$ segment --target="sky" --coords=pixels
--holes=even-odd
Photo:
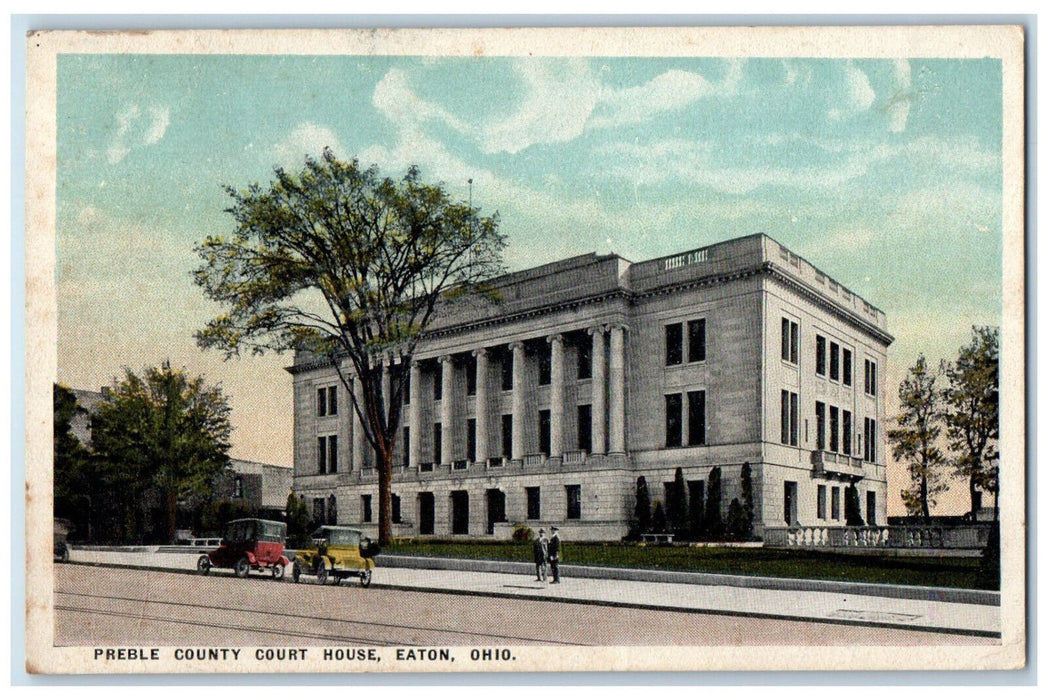
[[[58,59],[58,181],[57,200],[58,380],[66,385],[97,390],[129,368],[137,372],[166,360],[222,385],[233,407],[233,457],[291,465],[292,461],[291,355],[223,360],[221,352],[198,350],[191,334],[220,311],[191,281],[198,260],[192,248],[210,234],[233,232],[226,187],[271,182],[274,167],[295,168],[325,147],[396,176],[415,163],[426,181],[443,181],[454,196],[472,198],[484,215],[497,211],[509,243],[504,261],[512,271],[595,250],[639,261],[763,231],[886,313],[892,343],[886,374],[890,412],[894,412],[896,387],[921,352],[932,361],[954,357],[974,325],[1001,325],[1002,204],[1002,74],[999,60],[879,60],[801,59],[122,55],[60,55]],[[889,479],[889,511],[899,513],[905,476],[896,467]],[[939,513],[966,511],[965,488],[941,498]]]

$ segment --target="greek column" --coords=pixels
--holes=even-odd
[[[609,453],[625,453],[624,372],[624,327],[620,325],[613,325],[610,330],[609,387]]]
[[[524,450],[524,409],[525,355],[523,343],[515,342],[510,345],[512,352],[512,379],[513,383],[512,396],[512,422],[511,437],[512,445],[511,460],[523,460]]]
[[[352,419],[353,428],[352,441],[352,457],[353,469],[358,472],[363,468],[364,462],[364,454],[366,442],[363,428],[358,411],[354,409]],[[353,381],[353,394],[361,411],[365,410],[364,407],[362,384],[358,376],[354,376]]]
[[[550,397],[550,458],[561,458],[563,454],[563,413],[564,409],[563,354],[563,338],[559,333],[546,339],[550,342],[551,359],[550,364],[551,374]]]
[[[439,358],[441,370],[441,450],[440,459],[442,464],[450,464],[453,460],[453,439],[454,433],[452,429],[453,411],[452,393],[453,381],[453,358],[449,355],[444,355]]]
[[[594,454],[605,454],[605,363],[604,330],[603,326],[598,326],[588,330],[592,337],[592,350],[591,354],[592,374],[592,406],[591,411],[592,427],[591,434],[592,450]]]
[[[421,370],[418,362],[412,362],[409,377],[409,433],[408,456],[408,466],[415,469],[420,463],[420,451],[422,432],[422,410],[420,392],[421,386]]]
[[[476,382],[475,405],[476,435],[476,453],[475,458],[477,462],[485,463],[489,456],[488,425],[489,421],[488,410],[488,359],[487,352],[483,347],[472,352],[476,358]]]

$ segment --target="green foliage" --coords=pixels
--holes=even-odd
[[[752,468],[748,462],[744,462],[740,474],[742,497],[743,519],[742,528],[741,539],[745,540],[749,540],[753,539],[753,529],[755,508],[754,504],[753,491]]]
[[[651,531],[652,525],[652,506],[649,492],[645,477],[642,475],[637,478],[637,483],[636,487],[637,491],[635,511],[635,517],[637,532],[638,535]]]
[[[909,515],[922,517],[930,521],[930,510],[936,503],[936,496],[947,489],[948,485],[942,472],[946,459],[938,444],[942,429],[942,395],[936,383],[942,372],[930,372],[924,356],[920,354],[917,361],[899,387],[899,402],[901,411],[895,419],[896,427],[888,431],[887,436],[892,445],[894,459],[904,462],[909,472],[910,485],[900,493]]]
[[[357,160],[341,161],[327,148],[319,158],[307,158],[303,169],[294,174],[278,168],[269,186],[251,185],[245,191],[227,187],[235,229],[231,235],[211,235],[195,249],[202,262],[193,277],[206,296],[224,309],[195,334],[200,347],[220,349],[228,357],[271,351],[306,351],[332,362],[349,394],[369,445],[375,450],[379,480],[379,541],[384,545],[390,541],[392,457],[399,430],[404,391],[417,342],[441,308],[463,301],[496,298],[487,281],[501,272],[505,239],[498,231],[497,215],[483,218],[470,203],[454,200],[442,185],[424,184],[414,166],[399,180],[381,176],[377,167],[363,168]],[[361,391],[352,391],[350,374],[355,375]],[[383,395],[383,373],[388,374],[388,396]]]
[[[989,534],[987,544],[983,549],[980,561],[976,585],[980,588],[988,590],[1000,590],[1000,531],[999,522],[994,521]]]
[[[667,517],[661,500],[657,499],[654,502],[654,510],[652,518],[651,531],[657,533],[667,533]]]
[[[690,538],[693,540],[700,540],[704,538],[705,534],[705,494],[702,489],[698,489],[696,498],[690,498],[688,503]]]
[[[534,538],[534,533],[532,529],[526,525],[517,523],[514,526],[512,533],[512,540],[515,542],[531,542]]]
[[[733,498],[729,506],[726,524],[726,530],[729,539],[733,541],[742,541],[748,538],[748,527],[744,508],[738,498]]]
[[[122,512],[123,526],[118,536],[125,541],[140,541],[149,529],[148,510],[142,507],[148,493],[162,493],[164,522],[151,528],[163,532],[164,541],[173,542],[178,500],[192,496],[206,497],[229,463],[228,452],[232,427],[229,420],[230,408],[220,388],[205,385],[203,377],[189,377],[185,369],[173,370],[167,362],[160,367],[147,368],[141,377],[126,369],[124,379],[107,391],[91,419],[92,444],[99,467],[97,476],[105,482],[108,494],[104,506]]]
[[[844,495],[845,520],[847,526],[858,527],[864,526],[865,522],[862,516],[858,490],[854,483],[845,488]]]
[[[960,348],[957,360],[942,366],[949,384],[944,392],[945,416],[949,446],[954,455],[955,475],[968,479],[972,513],[974,518],[976,492],[981,489],[994,493],[996,515],[996,495],[999,489],[998,459],[999,421],[999,332],[997,328],[985,327],[973,327],[973,335],[970,343]]]
[[[221,536],[225,530],[225,526],[229,521],[249,517],[257,517],[258,513],[242,503],[226,499],[218,499],[204,504],[197,510],[194,522],[194,531],[198,536],[213,537]]]
[[[310,544],[310,518],[307,506],[304,499],[291,491],[288,496],[285,507],[285,519],[287,526],[287,543],[290,548],[301,547]]]
[[[66,518],[73,522],[78,536],[86,538],[91,529],[88,519],[90,514],[89,502],[93,475],[89,453],[72,432],[72,419],[78,415],[83,415],[87,412],[78,404],[74,393],[70,389],[54,383],[53,388],[54,492],[53,504],[55,517]]]
[[[723,535],[724,529],[720,507],[722,486],[721,485],[721,467],[714,467],[710,472],[707,482],[707,491],[705,507],[704,522],[707,536],[713,539],[717,539]]]
[[[687,507],[687,491],[682,468],[678,467],[675,471],[674,483],[668,496],[668,511],[667,515],[674,535],[679,538],[687,538],[689,530],[689,515]]]

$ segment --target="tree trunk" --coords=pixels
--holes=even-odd
[[[977,482],[976,476],[974,473],[970,476],[969,483],[969,492],[970,496],[971,512],[970,514],[972,522],[976,522],[978,514],[976,507],[977,490],[976,486]]]
[[[379,487],[379,522],[378,545],[386,548],[392,541],[391,498],[392,464],[392,449],[381,449],[376,451]]]
[[[920,486],[920,500],[922,513],[925,523],[930,523],[930,511],[928,501],[928,481],[926,475],[922,475]]]

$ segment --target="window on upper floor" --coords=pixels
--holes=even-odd
[[[701,362],[706,360],[706,323],[705,319],[696,319],[688,322],[688,362]]]
[[[833,381],[839,381],[840,377],[840,346],[835,342],[831,341],[829,345],[830,350],[829,357],[829,378]]]
[[[577,379],[592,379],[592,347],[588,344],[583,344],[577,348]]]
[[[853,380],[853,354],[851,350],[847,348],[842,348],[842,383],[846,386],[852,386]]]
[[[665,447],[680,447],[682,444],[682,394],[672,394],[664,396],[665,402]]]
[[[683,360],[683,327],[681,323],[668,324],[665,328],[665,364],[668,366],[680,365]]]
[[[551,358],[550,349],[547,345],[538,355],[538,383],[540,386],[549,385],[551,382]]]
[[[317,388],[317,415],[321,417],[331,415],[337,415],[338,411],[338,400],[337,385],[333,386]]]
[[[786,445],[797,446],[799,437],[799,397],[797,393],[786,390],[782,390],[781,395],[781,442]]]
[[[706,391],[689,391],[687,395],[688,399],[688,446],[706,445]]]
[[[816,423],[816,449],[821,450],[825,450],[825,436],[826,408],[826,403],[816,401],[815,405]]]
[[[877,390],[877,366],[875,362],[867,359],[865,361],[864,384],[865,393],[872,396],[876,396]]]
[[[797,365],[799,356],[799,323],[783,316],[782,320],[781,343],[781,359]]]
[[[826,346],[826,338],[820,335],[816,335],[816,374],[820,376],[825,376],[826,374],[827,357]]]

